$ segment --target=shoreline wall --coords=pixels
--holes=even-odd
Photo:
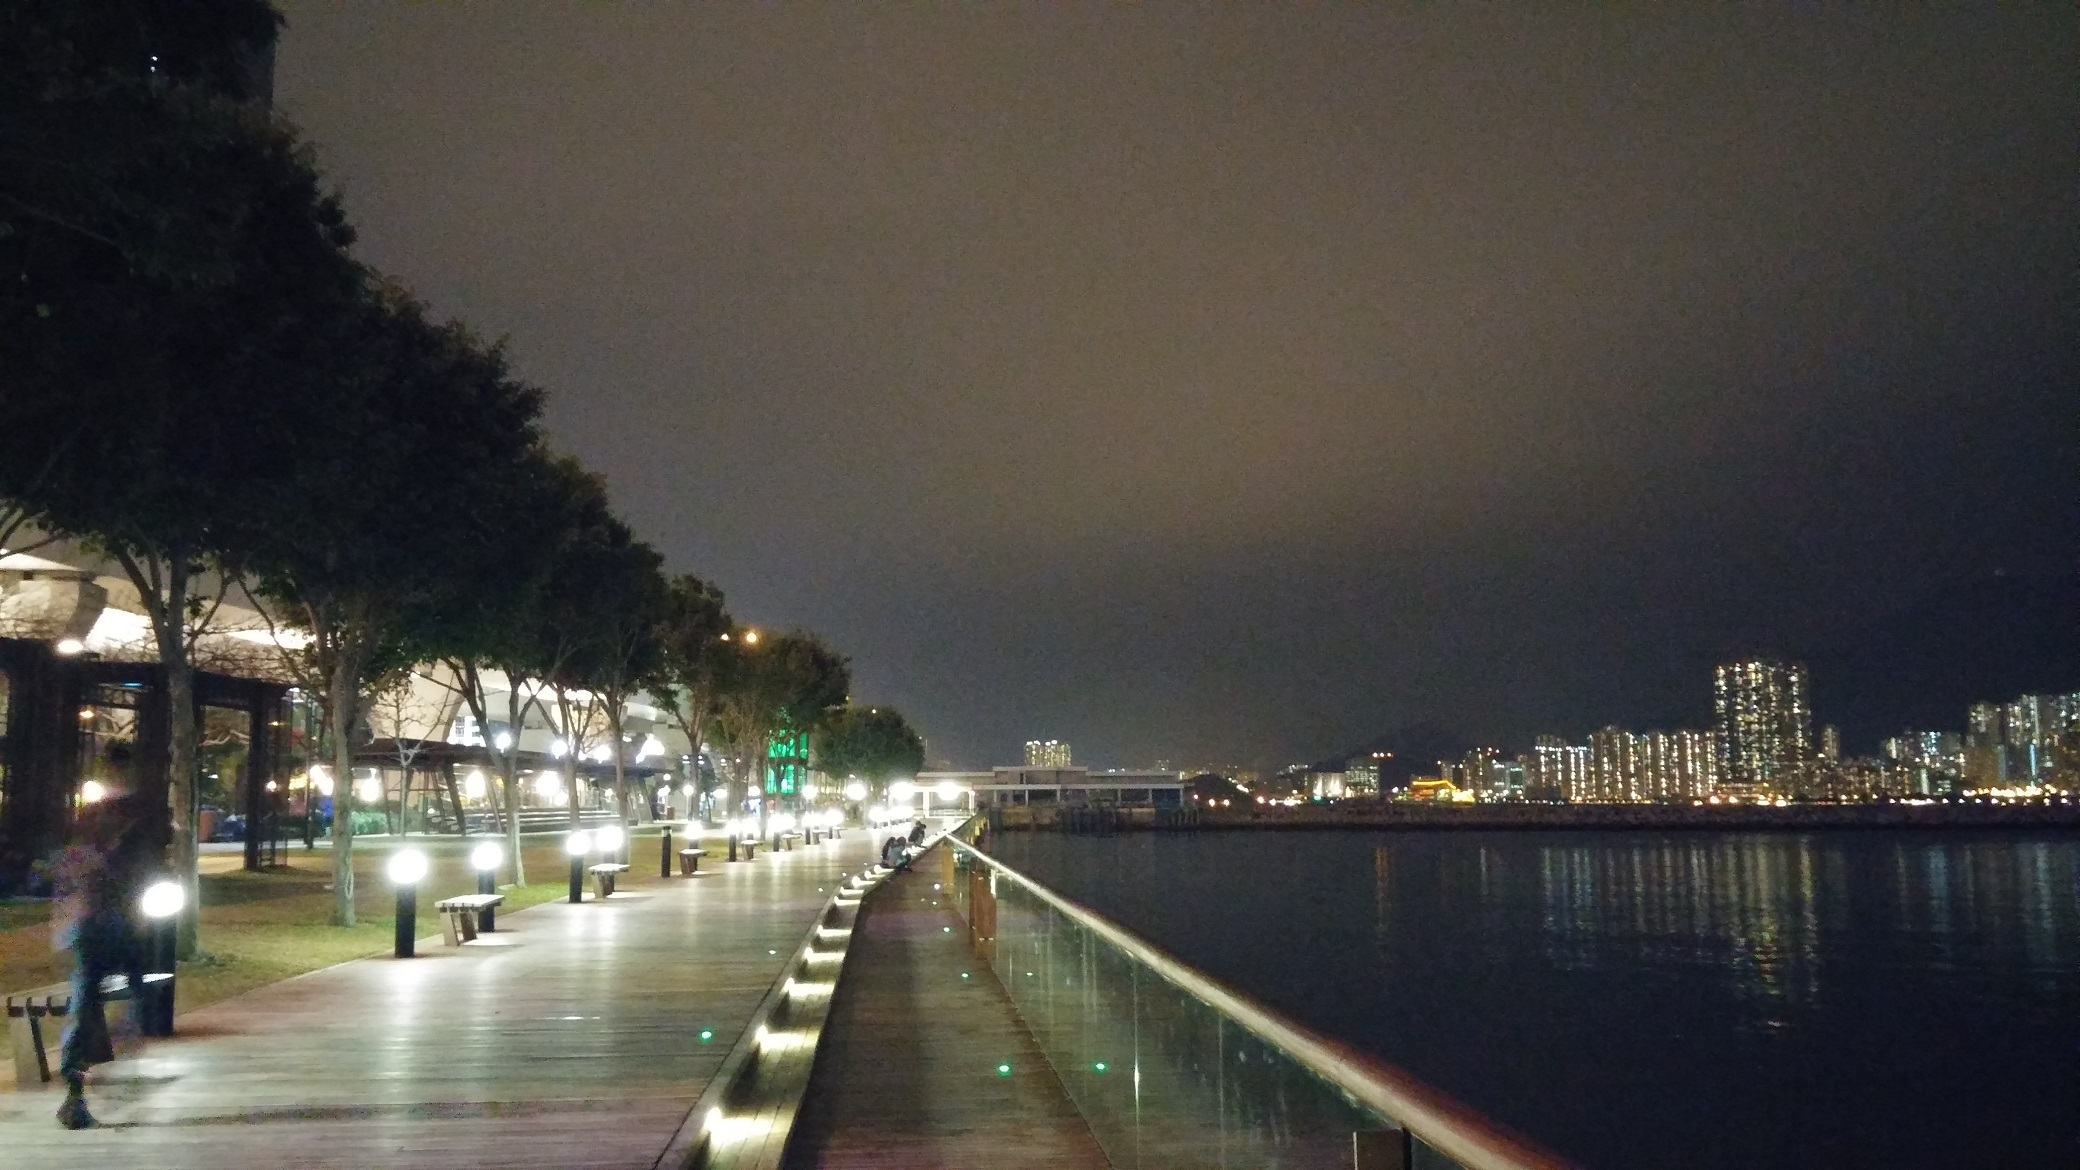
[[[1725,830],[1909,829],[2080,829],[2080,797],[2031,802],[1904,804],[1792,804],[1787,806],[1608,804],[1596,805],[1372,803],[1358,805],[1281,807],[1242,811],[1125,809],[1077,810],[1010,808],[995,811],[990,818],[995,831],[1060,830],[1073,832],[1246,830],[1251,829],[1542,830],[1570,829]]]

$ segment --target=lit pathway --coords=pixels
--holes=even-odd
[[[970,953],[965,922],[943,904],[941,846],[909,872],[893,877],[867,898],[786,1165],[792,1170],[1103,1170],[1105,1156],[986,962]]]
[[[652,1167],[824,905],[839,873],[858,873],[872,858],[869,834],[854,829],[842,841],[725,864],[711,847],[700,874],[573,907],[561,901],[500,917],[494,944],[452,949],[422,940],[417,960],[365,959],[290,979],[182,1016],[177,1038],[150,1042],[141,1058],[101,1067],[89,1098],[104,1127],[70,1134],[55,1124],[58,1091],[0,1092],[0,1165],[30,1167],[456,1167]]]

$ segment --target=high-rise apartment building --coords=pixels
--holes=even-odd
[[[1643,770],[1646,753],[1643,736],[1615,727],[1607,727],[1591,734],[1589,746],[1593,799],[1602,802],[1624,802],[1649,799],[1644,793]]]
[[[1839,726],[1831,724],[1821,726],[1819,731],[1818,748],[1819,757],[1826,761],[1839,761],[1842,755]]]
[[[1474,748],[1463,759],[1458,768],[1460,786],[1463,790],[1484,794],[1497,794],[1504,790],[1507,784],[1506,774],[1502,771],[1499,751],[1491,747]]]
[[[1750,660],[1720,665],[1715,672],[1715,710],[1717,722],[1720,786],[1736,793],[1771,794],[1787,791],[1812,755],[1812,721],[1807,673],[1803,664],[1766,660]]]
[[[1882,749],[1892,775],[1891,786],[1899,795],[1938,796],[1954,793],[1962,779],[1966,761],[1963,738],[1953,732],[1927,731],[1908,731],[1884,741]]]
[[[1539,798],[1577,803],[1592,800],[1593,792],[1590,780],[1589,748],[1583,746],[1567,744],[1562,737],[1547,735],[1536,737],[1533,755],[1534,784]]]
[[[1715,733],[1699,730],[1652,731],[1644,737],[1645,758],[1642,768],[1642,799],[1661,801],[1697,800],[1713,795],[1718,789],[1719,765]]]
[[[1064,768],[1072,766],[1071,744],[1064,741],[1048,740],[1044,741],[1034,740],[1025,743],[1025,765],[1031,767],[1049,767]]]

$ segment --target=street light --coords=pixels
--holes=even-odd
[[[478,879],[478,891],[480,895],[492,895],[496,893],[496,872],[503,862],[503,850],[496,842],[485,842],[474,847],[469,859]],[[495,932],[495,906],[485,905],[480,912],[480,929],[484,932]]]
[[[163,880],[146,887],[140,899],[140,909],[148,923],[146,945],[144,987],[132,989],[133,998],[139,1001],[140,1031],[145,1035],[159,1037],[172,1035],[175,986],[177,922],[186,902],[185,888],[177,881]]]
[[[566,850],[570,858],[569,891],[568,901],[572,904],[582,903],[585,858],[592,848],[591,834],[581,829],[570,833],[566,840]]]
[[[428,859],[419,849],[400,849],[392,854],[386,865],[387,876],[396,888],[396,924],[394,940],[394,954],[396,958],[412,958],[415,953],[416,896],[418,884],[428,873]]]

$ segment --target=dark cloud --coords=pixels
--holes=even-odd
[[[365,254],[447,310],[511,338],[521,369],[551,388],[558,440],[609,476],[620,508],[675,564],[716,577],[746,617],[816,626],[854,653],[862,692],[912,709],[939,756],[988,764],[1028,735],[1068,738],[1099,761],[1300,759],[1423,718],[1503,741],[1605,722],[1702,722],[1711,659],[1742,645],[1806,652],[1841,624],[1991,568],[2067,567],[2074,541],[2074,14],[2065,6],[1910,11],[1657,7],[1342,10],[313,4],[288,4],[278,100],[315,138],[362,226]]]

